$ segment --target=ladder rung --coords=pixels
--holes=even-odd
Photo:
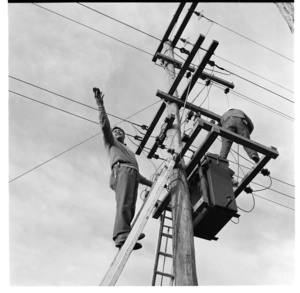
[[[162,236],[170,238],[172,238],[172,235],[164,233],[162,233]]]
[[[171,226],[164,225],[164,227],[168,228],[173,229]]]
[[[157,271],[156,270],[156,274],[162,275],[163,276],[168,277],[173,279],[175,277],[173,275],[161,272]]]
[[[159,254],[167,257],[173,258],[173,255],[171,254],[166,253],[162,252],[159,252]]]
[[[172,220],[172,218],[165,216],[165,220],[166,219]]]

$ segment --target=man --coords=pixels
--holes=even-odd
[[[115,191],[116,197],[116,214],[113,234],[113,238],[116,247],[121,248],[129,234],[131,230],[131,222],[134,217],[139,183],[151,187],[153,182],[140,175],[137,161],[133,152],[124,144],[125,136],[125,132],[119,127],[115,127],[111,129],[110,123],[105,110],[103,101],[104,95],[98,88],[94,88],[95,99],[98,106],[100,124],[103,134],[104,144],[110,160],[110,164],[112,172],[110,178],[110,187]],[[135,250],[139,249],[143,246],[137,242],[133,249]],[[145,237],[145,233],[141,233],[139,240]]]
[[[254,126],[251,120],[243,111],[234,108],[230,108],[221,116],[221,120],[220,122],[221,126],[228,130],[229,130],[247,138],[250,139],[250,135],[254,128]],[[220,152],[220,156],[226,159],[231,148],[233,142],[230,140],[222,137],[222,147]],[[259,157],[257,152],[248,148],[244,146],[244,148],[249,157],[256,163],[260,162],[259,161]]]

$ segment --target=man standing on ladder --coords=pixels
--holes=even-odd
[[[238,109],[230,108],[221,116],[221,120],[220,122],[222,127],[238,134],[249,139],[252,132],[254,128],[254,126],[250,118],[242,111]],[[231,148],[233,142],[230,140],[222,137],[222,147],[220,152],[220,156],[226,159]],[[248,155],[255,163],[259,163],[259,157],[257,152],[246,147],[243,147]]]
[[[124,130],[119,127],[114,127],[112,130],[110,124],[107,114],[105,110],[103,101],[104,95],[98,88],[93,88],[94,93],[99,112],[99,119],[103,134],[104,144],[108,154],[112,171],[109,184],[111,188],[115,191],[117,204],[115,221],[113,233],[113,238],[116,247],[121,248],[129,234],[131,230],[131,222],[134,217],[139,183],[152,187],[153,182],[140,175],[137,161],[133,152],[124,144],[125,136]],[[133,249],[135,250],[139,249],[143,246],[137,242]],[[145,233],[141,233],[138,239],[140,240],[145,237]]]

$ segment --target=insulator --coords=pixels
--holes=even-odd
[[[191,51],[189,51],[184,48],[180,48],[180,52],[188,55],[190,52]]]
[[[148,130],[148,126],[144,125],[143,125],[140,127],[144,130]]]
[[[173,149],[168,149],[167,152],[173,155],[175,152],[175,150]]]
[[[211,80],[209,78],[206,82],[206,86],[209,86],[211,82]]]
[[[142,141],[142,137],[141,137],[137,135],[135,135],[134,138],[136,140]]]
[[[189,70],[186,75],[187,78],[190,78],[191,74],[191,72]]]
[[[152,156],[154,159],[159,159],[159,155],[155,154]]]
[[[270,171],[269,170],[265,168],[266,169],[262,169],[261,172],[261,174],[264,176],[269,176],[270,175]]]
[[[253,192],[253,189],[249,186],[247,187],[246,188],[245,186],[244,191],[248,194]]]
[[[225,94],[229,93],[230,89],[228,88],[227,87],[224,91]]]
[[[215,62],[211,60],[210,59],[207,63],[211,66],[215,66]]]

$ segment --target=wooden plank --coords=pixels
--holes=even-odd
[[[237,198],[238,196],[256,176],[270,160],[272,158],[264,155],[257,164],[254,169],[250,170],[248,174],[244,177],[237,188],[234,192],[235,197]]]
[[[173,18],[170,23],[165,33],[165,34],[162,39],[157,50],[156,51],[152,60],[154,62],[156,62],[157,59],[156,54],[161,51],[164,45],[165,41],[167,41],[176,23],[177,22],[180,15],[184,7],[186,2],[181,2],[178,7]]]
[[[205,67],[213,54],[219,43],[217,41],[213,40],[213,41],[205,55],[199,65],[196,71],[193,75],[191,80],[190,81],[187,85],[184,91],[180,97],[180,99],[185,101],[186,100],[188,95],[192,90],[195,84],[202,73]]]
[[[164,103],[162,103],[160,107],[154,117],[149,127],[140,144],[135,154],[140,155],[143,149],[152,133],[157,123],[160,118],[166,107],[166,104]]]
[[[220,122],[221,118],[221,116],[213,112],[197,106],[191,103],[187,102],[185,102],[182,100],[159,90],[158,90],[156,94],[156,96],[157,96],[169,102],[173,102],[177,103],[181,106],[186,106],[184,107],[195,112],[200,112],[200,114],[204,116]]]
[[[191,17],[194,11],[195,10],[198,3],[199,2],[193,2],[188,10],[188,11],[182,23],[173,39],[172,43],[172,47],[175,48],[180,37],[185,28]]]
[[[218,77],[205,72],[202,72],[200,76],[201,79],[204,80],[209,79],[215,82],[225,86],[231,89],[232,89],[236,86],[234,84],[227,81]],[[174,64],[175,68],[181,69],[182,67],[183,62],[180,61],[169,57],[160,53],[157,53],[157,58],[158,58],[169,63],[170,63]],[[188,66],[187,70],[191,72],[195,72],[196,70],[196,68],[192,66]]]
[[[209,131],[214,127],[218,128],[220,132],[220,136],[224,137],[233,141],[237,143],[252,149],[262,154],[269,156],[274,159],[280,154],[277,151],[274,147],[269,148],[252,140],[246,138],[242,136],[211,123],[200,118],[203,122],[203,128],[208,131]],[[156,95],[161,98],[167,101],[171,102],[175,102],[182,106],[185,105],[185,109],[186,108],[195,112],[200,112],[204,116],[220,122],[220,116],[210,111],[194,105],[188,102],[185,102],[158,90]]]
[[[178,74],[168,92],[168,94],[173,95],[173,94],[177,88],[177,87],[184,75],[195,56],[198,50],[206,37],[201,34],[200,34],[192,50],[188,56],[188,57],[181,68]]]
[[[171,128],[173,123],[175,119],[175,115],[171,115],[171,117],[169,117],[168,121],[164,123],[167,123],[167,125],[164,129],[160,135],[161,135],[165,136],[167,131],[167,130]],[[147,158],[151,159],[155,153],[158,147],[159,146],[157,141],[156,140],[152,147],[147,157]],[[161,144],[163,142],[162,140]]]

